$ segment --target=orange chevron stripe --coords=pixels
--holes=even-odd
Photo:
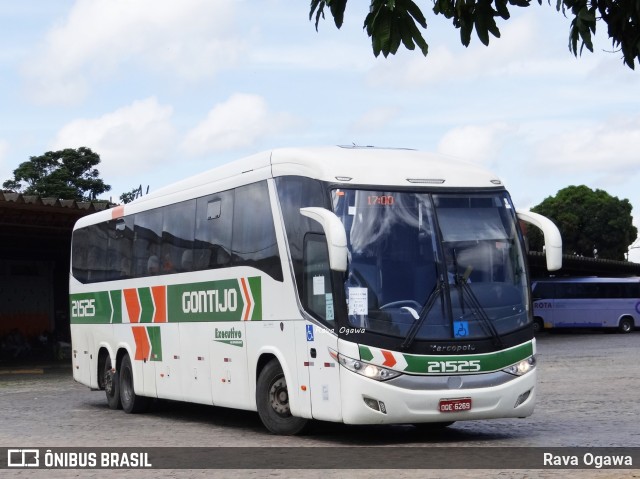
[[[249,316],[251,311],[252,304],[250,293],[247,286],[245,278],[241,278],[241,283],[244,293],[245,298],[247,303],[247,306],[243,320],[245,321],[249,320]]]
[[[398,362],[390,351],[382,350],[381,351],[382,353],[385,359],[385,360],[382,364],[383,366],[392,367]]]
[[[137,289],[133,288],[134,289],[124,289],[123,292],[128,313],[130,322],[134,323],[138,323],[140,318],[141,308],[139,299]]]
[[[151,348],[146,329],[146,327],[142,326],[134,326],[132,330],[136,347],[135,355],[134,360],[143,360],[148,359],[151,351]]]
[[[152,294],[154,300],[155,310],[153,318],[153,322],[156,323],[167,322],[166,294],[166,286],[157,286],[151,288]]]

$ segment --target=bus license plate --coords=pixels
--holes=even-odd
[[[456,398],[454,399],[441,399],[439,402],[439,411],[445,413],[460,412],[467,411],[471,410],[472,406],[472,398]]]

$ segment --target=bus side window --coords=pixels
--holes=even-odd
[[[331,276],[326,239],[324,235],[310,233],[305,236],[304,242],[303,267],[303,292],[302,296],[304,309],[317,318],[329,323],[334,322],[334,305],[332,293]]]
[[[161,264],[163,273],[167,273],[188,272],[193,270],[193,263],[192,259],[195,224],[196,204],[196,200],[189,200],[166,207],[164,213],[164,219],[162,237],[162,251]]]
[[[162,209],[154,209],[135,214],[134,227],[133,262],[133,269],[132,273],[134,277],[141,277],[153,275],[159,273],[160,263],[160,253],[163,220]]]
[[[75,230],[73,233],[72,244],[72,276],[82,283],[88,282],[88,269],[87,260],[89,229],[87,227]]]
[[[108,236],[106,223],[98,223],[87,228],[89,233],[87,258],[88,276],[88,283],[99,282],[108,279],[106,270],[107,266],[107,258]]]
[[[232,242],[232,266],[247,266],[259,269],[278,281],[283,281],[283,276],[270,201],[266,181],[256,183],[240,187],[235,190]]]
[[[195,226],[196,231],[192,257],[184,260],[192,260],[192,270],[216,269],[231,266],[231,247],[233,218],[234,190],[229,190],[205,197],[198,198],[197,202]]]

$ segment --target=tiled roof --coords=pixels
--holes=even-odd
[[[115,205],[105,201],[100,200],[85,202],[70,200],[66,200],[54,198],[44,198],[37,195],[24,195],[19,193],[4,191],[0,191],[0,204],[4,203],[13,203],[17,205],[49,206],[55,208],[68,208],[76,210],[87,210],[87,213],[104,210]]]

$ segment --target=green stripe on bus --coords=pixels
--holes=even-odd
[[[253,321],[262,319],[262,305],[261,282],[261,277],[252,277],[248,278],[249,285],[251,294],[253,298],[254,308],[252,315],[250,319]]]
[[[195,322],[240,321],[245,308],[244,293],[238,279],[222,280],[167,286],[167,322]],[[123,322],[123,304],[122,289],[89,293],[70,294],[71,324],[103,324]],[[249,320],[260,321],[263,315],[261,277],[245,278],[252,309]],[[140,301],[140,323],[152,323],[156,309],[151,287],[141,287],[136,290]]]
[[[149,323],[153,322],[154,310],[154,306],[150,288],[147,287],[143,288],[138,288],[138,294],[140,301],[141,310],[140,319],[140,323]]]
[[[162,361],[161,329],[161,326],[148,326],[147,330],[151,346],[150,361]]]
[[[428,355],[416,355],[391,352],[392,355],[404,358],[407,364],[403,371],[410,373],[424,374],[435,373],[448,374],[448,371],[457,370],[451,373],[486,373],[503,369],[533,355],[533,343],[529,342],[505,350],[489,353],[470,355],[444,355],[440,356]],[[375,357],[370,347],[359,345],[361,360],[370,361]]]
[[[70,295],[70,320],[71,324],[107,324],[111,322],[112,313],[112,309],[109,292],[103,291],[104,292],[86,293],[79,293]]]
[[[111,323],[122,323],[122,294],[121,290],[111,290],[109,292],[111,303],[113,309],[112,312],[112,318]]]

